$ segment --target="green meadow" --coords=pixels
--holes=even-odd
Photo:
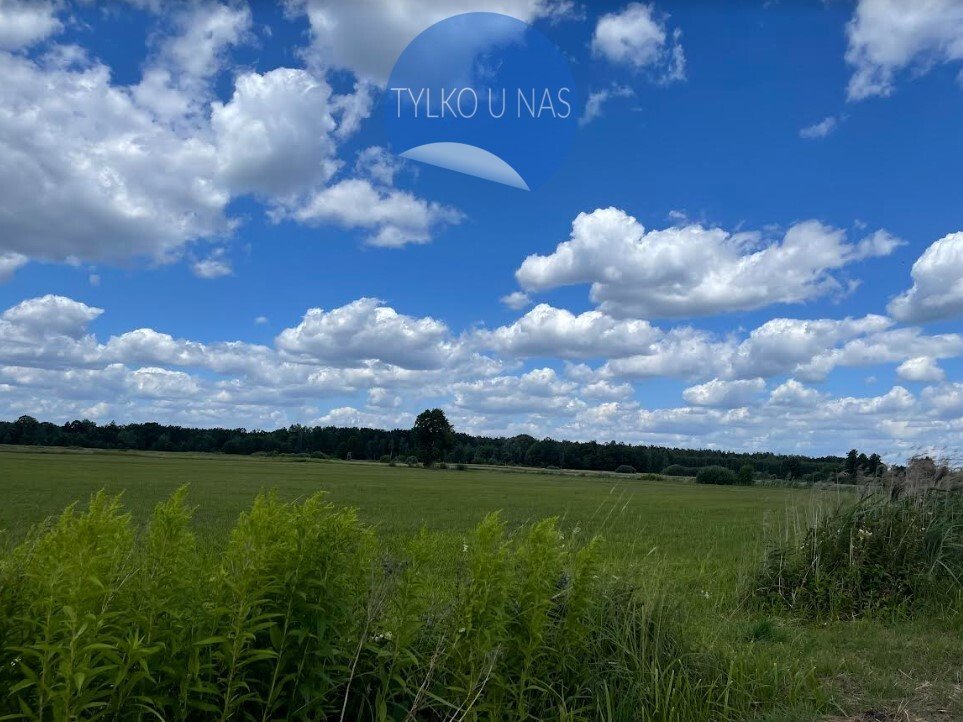
[[[135,529],[145,526],[155,506],[188,484],[187,503],[197,508],[190,526],[199,539],[216,546],[261,492],[275,492],[279,501],[302,501],[321,491],[336,508],[356,508],[361,525],[372,528],[379,555],[387,557],[417,538],[430,539],[433,557],[429,572],[440,580],[457,574],[456,557],[478,534],[474,531],[489,512],[498,511],[507,536],[553,517],[560,536],[577,547],[598,536],[598,574],[638,590],[638,598],[657,604],[690,646],[721,657],[742,676],[759,678],[759,705],[743,707],[731,718],[963,720],[963,621],[959,605],[936,608],[915,616],[815,622],[763,610],[747,602],[747,585],[760,564],[766,543],[782,525],[835,503],[849,491],[698,485],[685,480],[485,468],[428,469],[359,462],[338,462],[308,459],[41,449],[0,447],[0,523],[8,550],[30,536],[30,528],[78,501],[81,508],[99,490],[119,495]],[[377,709],[391,720],[390,706]]]

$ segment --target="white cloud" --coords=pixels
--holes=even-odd
[[[7,329],[14,326],[20,331],[33,338],[61,335],[77,339],[85,333],[87,325],[102,314],[103,310],[62,296],[47,295],[40,297],[26,300],[4,311],[0,316],[0,320]]]
[[[572,4],[563,0],[400,0],[367,0],[363,2],[346,2],[342,0],[288,0],[287,5],[293,11],[306,12],[311,28],[313,48],[319,63],[351,69],[359,77],[383,83],[403,50],[417,35],[435,23],[452,16],[469,12],[493,12],[511,16],[528,23],[542,17],[555,18],[571,12]]]
[[[284,330],[277,338],[277,347],[286,352],[328,363],[350,365],[376,358],[405,368],[419,369],[437,368],[443,365],[454,349],[447,325],[429,317],[416,318],[400,314],[377,299],[363,298],[329,312],[311,308],[296,327]]]
[[[797,303],[843,290],[842,284],[832,272],[861,259],[888,254],[902,242],[880,230],[857,243],[847,243],[845,232],[810,220],[793,225],[780,241],[765,242],[759,234],[727,232],[721,229],[692,225],[648,231],[631,216],[614,207],[580,214],[573,223],[571,239],[559,244],[551,255],[529,255],[516,272],[516,278],[526,291],[538,291],[568,285],[591,283],[591,299],[600,304],[600,309],[616,316],[655,317],[687,317],[758,308],[775,303]]]
[[[211,124],[217,139],[219,175],[234,193],[254,193],[269,197],[287,196],[328,181],[338,168],[337,143],[333,136],[338,125],[332,113],[332,91],[327,82],[299,69],[279,68],[263,74],[244,73],[236,79],[233,96],[227,104],[212,103]]]
[[[223,248],[213,250],[207,258],[195,260],[191,266],[192,273],[199,278],[206,279],[214,279],[219,278],[233,274],[233,269],[229,260]]]
[[[742,380],[728,381],[717,378],[703,384],[689,387],[683,391],[683,397],[690,405],[729,408],[735,408],[747,405],[753,401],[765,388],[765,381],[761,378]]]
[[[580,126],[584,126],[603,115],[603,106],[611,100],[617,98],[625,98],[632,97],[636,94],[630,87],[621,85],[615,85],[596,91],[590,92],[586,102],[584,111],[578,122]]]
[[[578,388],[576,383],[559,378],[555,371],[549,367],[533,370],[520,376],[503,376],[455,384],[452,388],[454,405],[472,411],[497,414],[534,413],[561,415],[571,415],[586,405],[574,396]]]
[[[873,96],[887,96],[892,93],[897,75],[907,69],[916,69],[922,72],[936,64],[963,61],[963,5],[957,0],[860,0],[853,17],[847,26],[848,46],[845,59],[854,69],[848,88],[849,100],[860,100]]]
[[[594,32],[591,45],[593,54],[614,63],[628,66],[636,70],[654,70],[662,81],[684,80],[685,76],[685,59],[679,38],[679,30],[669,33],[663,20],[657,17],[654,6],[637,3],[631,3],[620,11],[606,14],[599,19]]]
[[[800,137],[806,139],[819,139],[824,138],[834,132],[838,125],[838,119],[834,116],[829,116],[812,125],[802,128],[799,132]]]
[[[888,305],[889,312],[899,320],[907,322],[924,322],[953,317],[963,313],[963,231],[945,236],[928,247],[914,264],[911,273],[913,280],[913,287],[896,298]]]
[[[502,297],[500,300],[504,305],[513,310],[519,311],[531,305],[531,300],[527,293],[519,291],[515,291]]]
[[[457,210],[438,203],[426,201],[404,191],[377,189],[370,182],[360,179],[347,179],[318,191],[303,205],[292,212],[292,216],[302,223],[333,223],[350,229],[359,228],[369,231],[367,244],[384,247],[400,247],[410,243],[428,243],[436,231],[448,225],[459,223],[463,215]]]
[[[558,309],[546,304],[539,304],[511,325],[500,327],[492,331],[480,331],[476,336],[484,346],[505,354],[518,357],[551,356],[565,359],[622,357],[645,351],[661,334],[646,321],[632,320],[616,320],[599,311],[591,311],[576,315],[564,309]]]
[[[71,258],[109,260],[145,256],[156,261],[170,260],[189,239],[226,233],[231,227],[223,212],[229,195],[213,181],[216,153],[208,144],[154,120],[153,113],[137,105],[126,90],[111,85],[109,68],[99,64],[68,68],[41,66],[28,59],[0,54],[0,161],[0,183],[6,190],[0,197],[0,251],[15,252],[34,258],[61,261]]]
[[[221,103],[215,94],[216,82],[231,63],[231,50],[251,39],[251,12],[246,4],[223,4],[203,0],[182,4],[145,3],[156,15],[140,80],[128,86],[113,81],[111,68],[75,45],[55,45],[37,57],[0,52],[0,188],[0,276],[6,278],[24,258],[59,262],[168,263],[191,257],[190,245],[199,240],[226,242],[241,221],[229,215],[229,203],[239,195],[253,194],[268,202],[272,217],[302,217],[309,222],[329,222],[370,231],[372,244],[387,245],[428,242],[433,232],[461,218],[457,211],[392,188],[383,168],[377,190],[367,181],[343,179],[335,186],[325,187],[343,165],[337,152],[371,109],[370,89],[360,83],[348,94],[333,94],[323,70],[278,68],[262,73],[247,71],[236,74],[229,99]],[[22,26],[12,16],[38,18],[54,6],[5,2],[0,10],[0,40]],[[341,204],[372,203],[375,213],[366,214]]]
[[[16,271],[28,262],[28,258],[22,254],[16,253],[0,253],[0,284],[10,279]]]
[[[869,334],[862,338],[855,338],[838,347],[825,350],[812,357],[810,361],[798,365],[795,372],[801,377],[814,380],[824,380],[832,370],[840,366],[860,366],[893,363],[897,363],[919,356],[928,356],[935,359],[955,357],[963,354],[963,335],[955,334],[925,335],[919,328],[896,328]]]
[[[769,403],[775,406],[785,406],[799,408],[810,408],[815,406],[823,399],[823,395],[814,389],[805,386],[794,379],[789,379],[771,391],[769,399]]]
[[[771,319],[752,331],[746,339],[736,348],[730,361],[732,373],[739,377],[761,376],[769,377],[783,373],[796,372],[830,350],[835,350],[838,345],[859,337],[879,333],[891,326],[892,322],[884,316],[871,315],[858,319],[799,319],[779,318]]]
[[[263,315],[255,317],[254,322],[255,325],[265,325],[270,321],[267,317]]]
[[[944,372],[932,357],[915,357],[907,360],[897,367],[897,372],[900,378],[908,381],[925,382],[939,382],[944,380],[945,376]]]
[[[401,158],[392,154],[382,147],[378,146],[372,146],[362,150],[358,153],[355,165],[355,173],[360,177],[365,177],[383,186],[390,186],[394,184],[395,177],[401,169],[403,162]]]
[[[764,379],[727,377],[740,342],[684,328],[665,331],[650,355],[610,360],[610,364],[658,358],[650,370],[670,377],[686,366],[706,380],[681,392],[683,405],[647,409],[636,398],[632,385],[582,364],[566,365],[564,376],[550,366],[529,370],[471,351],[478,341],[470,333],[456,338],[442,321],[405,315],[368,298],[328,311],[310,310],[300,324],[282,332],[272,347],[239,340],[203,343],[143,327],[100,340],[89,329],[102,310],[66,297],[47,296],[24,301],[0,314],[0,417],[14,417],[24,413],[57,421],[92,415],[98,421],[150,420],[199,426],[238,425],[271,428],[296,423],[410,427],[415,412],[429,404],[445,407],[458,428],[471,433],[514,434],[752,450],[773,450],[797,453],[840,453],[853,446],[903,458],[923,444],[951,446],[963,443],[963,384],[941,383],[923,388],[918,398],[900,385],[874,397],[834,396],[789,378],[766,395]],[[808,347],[813,334],[841,350],[858,341],[871,348],[888,342],[872,339],[902,331],[915,332],[889,336],[892,358],[902,354],[906,345],[963,349],[954,336],[926,337],[916,329],[873,330],[876,316],[835,322],[794,320],[800,326],[811,325],[796,342]],[[605,330],[619,322],[572,314],[569,319],[608,344]],[[757,354],[772,353],[771,347],[756,344]],[[795,363],[797,354],[784,357],[782,367]],[[846,334],[864,334],[846,341]]]
[[[39,0],[3,0],[0,4],[0,50],[16,50],[29,46],[62,30],[63,25],[56,15],[58,4],[53,2],[43,2]]]

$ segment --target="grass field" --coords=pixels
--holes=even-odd
[[[709,487],[686,482],[480,469],[430,470],[378,464],[177,454],[15,449],[0,447],[0,527],[15,540],[32,524],[101,489],[124,493],[124,503],[138,521],[182,484],[190,484],[189,500],[198,507],[196,522],[200,534],[229,527],[260,491],[272,489],[285,499],[302,498],[322,489],[335,504],[356,507],[362,519],[376,527],[384,544],[425,529],[457,542],[490,511],[500,510],[510,526],[555,516],[566,534],[601,535],[604,558],[614,573],[633,574],[651,595],[661,595],[685,617],[694,639],[765,668],[777,667],[808,691],[781,719],[806,719],[835,714],[854,719],[963,719],[963,622],[957,613],[888,622],[884,620],[811,624],[753,612],[742,603],[746,575],[760,559],[766,528],[789,515],[829,501],[836,492],[756,487]]]

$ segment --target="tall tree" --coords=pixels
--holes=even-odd
[[[426,466],[443,459],[445,453],[454,445],[454,430],[441,409],[437,408],[423,411],[416,419],[412,432],[413,440],[416,447],[419,460]]]
[[[845,465],[845,470],[852,480],[855,481],[858,471],[859,464],[858,455],[858,451],[855,449],[851,449],[847,455]]]

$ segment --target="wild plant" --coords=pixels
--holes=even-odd
[[[869,493],[858,499],[840,502],[835,508],[816,514],[804,525],[787,531],[770,544],[752,587],[753,598],[815,618],[847,618],[878,612],[910,614],[929,602],[956,598],[963,582],[963,493],[928,488],[913,494],[893,493],[891,487]]]

